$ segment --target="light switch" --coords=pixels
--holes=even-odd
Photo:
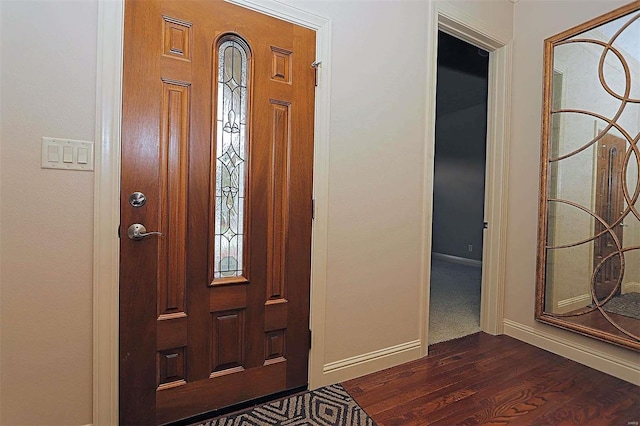
[[[64,170],[73,170],[94,171],[94,142],[90,141],[85,141],[55,138],[43,137],[41,149],[41,168],[57,169]]]
[[[80,164],[87,164],[88,162],[88,149],[86,148],[80,147],[79,149],[78,147],[77,159],[77,163]]]
[[[64,146],[63,149],[63,162],[66,163],[73,163],[73,147],[69,146]]]
[[[59,147],[54,145],[49,145],[47,151],[48,158],[47,156],[48,163],[49,162],[58,163],[60,162],[59,153]]]

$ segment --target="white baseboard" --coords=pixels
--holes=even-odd
[[[591,294],[583,294],[578,296],[558,301],[557,306],[562,312],[568,312],[572,310],[587,306],[592,302]],[[622,284],[621,292],[624,294],[632,292],[640,292],[640,282],[629,282]]]
[[[622,288],[622,292],[623,294],[633,292],[640,292],[640,282],[630,282],[626,283],[623,283]]]
[[[454,263],[463,264],[469,266],[478,267],[482,267],[482,261],[465,258],[460,257],[456,256],[433,252],[432,255],[433,258]]]
[[[321,382],[318,387],[349,380],[358,377],[385,369],[420,358],[420,339],[408,342],[386,348],[325,364],[323,370],[323,376]]]
[[[504,332],[507,335],[567,358],[592,368],[606,373],[636,385],[640,385],[640,366],[636,364],[605,353],[581,344],[566,341],[555,335],[506,319],[504,321]]]
[[[583,294],[578,296],[558,301],[557,306],[561,310],[566,312],[586,306],[590,304],[592,300],[590,294]]]

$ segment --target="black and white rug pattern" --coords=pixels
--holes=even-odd
[[[339,384],[335,384],[284,399],[268,403],[251,409],[210,420],[199,425],[201,426],[270,426],[275,425],[298,426],[375,426],[376,424]]]

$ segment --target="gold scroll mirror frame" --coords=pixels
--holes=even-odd
[[[636,250],[640,253],[640,245],[625,247],[618,241],[613,230],[615,226],[622,225],[622,220],[628,215],[634,215],[640,222],[640,207],[636,210],[635,206],[640,194],[640,176],[637,181],[635,189],[629,188],[624,194],[626,207],[623,213],[613,223],[607,224],[590,209],[565,200],[558,201],[577,207],[592,216],[594,221],[599,221],[605,229],[598,234],[593,229],[592,236],[573,245],[594,242],[599,235],[609,233],[616,246],[614,253],[606,258],[618,257],[620,266],[615,289],[607,296],[600,300],[596,294],[595,285],[596,277],[606,259],[595,266],[589,283],[591,299],[584,308],[566,313],[555,313],[545,310],[545,302],[547,291],[547,251],[553,246],[548,244],[549,218],[549,202],[559,202],[550,195],[550,163],[561,158],[566,158],[598,142],[612,127],[616,127],[617,116],[612,119],[605,119],[606,127],[597,128],[595,137],[578,150],[554,159],[549,157],[552,147],[552,115],[561,112],[575,112],[592,115],[591,111],[553,109],[554,51],[555,47],[572,43],[569,39],[607,23],[626,16],[632,21],[640,22],[640,1],[636,1],[549,38],[544,41],[544,71],[542,133],[540,202],[539,216],[536,299],[536,307],[535,316],[537,321],[555,326],[640,352],[640,319],[636,320],[638,325],[629,330],[614,321],[609,313],[604,310],[604,305],[619,292],[622,284],[625,264],[625,253]],[[631,77],[628,66],[618,50],[612,47],[616,38],[628,25],[623,25],[622,29],[604,44],[598,40],[590,40],[603,47],[598,70],[599,81],[608,93],[621,101],[622,108],[628,103],[638,104],[639,100],[630,98],[628,90],[631,85]],[[604,59],[609,52],[615,54],[623,65],[626,79],[625,94],[621,97],[616,97],[606,83],[604,76]],[[640,132],[636,135],[623,132],[628,142],[627,152],[621,178],[626,179],[628,162],[634,156],[640,171]],[[576,320],[577,316],[585,319],[587,314],[599,315],[595,322],[603,323],[603,327],[597,328],[586,321]],[[553,269],[563,266],[554,264]],[[633,83],[640,86],[640,80]]]

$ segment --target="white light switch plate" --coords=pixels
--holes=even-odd
[[[45,137],[42,137],[41,162],[41,168],[68,170],[94,171],[94,142]]]

